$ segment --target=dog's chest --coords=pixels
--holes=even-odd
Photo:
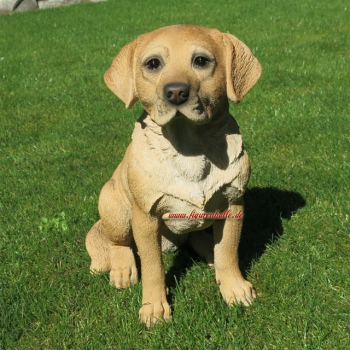
[[[166,198],[168,198],[167,203],[170,203],[168,210],[174,210],[184,207],[196,208],[200,210],[205,210],[209,203],[215,201],[210,207],[218,207],[222,200],[222,196],[216,196],[214,201],[213,195],[221,190],[224,184],[232,181],[234,176],[235,166],[229,168],[231,169],[220,170],[204,156],[186,157],[178,154],[170,158],[170,157],[163,161],[161,171],[157,174],[162,177],[162,181],[159,181],[159,188]]]
[[[170,143],[161,135],[136,125],[133,136],[132,150],[133,160],[143,175],[139,185],[143,187],[142,182],[147,188],[147,193],[142,200],[144,209],[148,211],[155,210],[157,215],[162,215],[166,213],[188,213],[194,210],[201,212],[223,210],[236,199],[242,195],[249,178],[249,163],[248,158],[244,150],[240,134],[233,134],[226,137],[227,148],[225,150],[226,166],[217,167],[212,160],[202,154],[187,156],[178,153]]]
[[[172,168],[171,171],[175,174],[177,179],[181,178],[185,181],[191,182],[199,184],[199,188],[202,188],[203,194],[204,195],[206,185],[208,181],[207,176],[211,173],[213,165],[208,159],[208,158],[203,155],[188,157],[182,156],[181,154],[177,153],[168,158],[167,165]]]
[[[185,168],[176,169],[175,173],[179,176],[174,177],[167,187],[163,189],[163,195],[157,203],[154,209],[157,215],[162,216],[165,220],[165,224],[173,233],[178,234],[206,228],[212,224],[213,220],[209,218],[205,218],[202,214],[221,214],[238,198],[243,194],[247,179],[244,174],[248,175],[244,168],[244,162],[246,157],[239,159],[227,169],[223,170],[219,169],[209,162],[210,166],[207,166],[208,173],[203,173],[204,177],[195,179],[195,173],[192,178],[181,176]],[[192,159],[192,163],[196,163],[197,160]]]

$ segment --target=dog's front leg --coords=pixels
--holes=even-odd
[[[230,206],[231,213],[235,216],[236,215],[241,218],[234,218],[223,220],[218,220],[213,224],[214,234],[214,263],[217,283],[219,284],[221,293],[225,301],[230,305],[236,303],[240,303],[247,306],[251,304],[256,295],[255,291],[251,283],[244,279],[239,268],[238,259],[238,249],[243,221],[243,214],[244,208],[243,199],[242,199],[234,205]]]
[[[139,312],[139,316],[142,323],[144,323],[149,327],[153,325],[160,319],[169,320],[171,312],[169,305],[166,299],[166,294],[165,275],[162,257],[161,240],[160,223],[158,219],[144,213],[134,204],[132,214],[132,226],[134,237],[138,250],[141,261],[142,283],[142,306]]]

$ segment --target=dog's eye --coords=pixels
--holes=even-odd
[[[161,68],[161,64],[160,60],[156,58],[154,58],[150,59],[146,64],[146,67],[150,70],[156,70],[160,68]]]
[[[193,66],[197,68],[205,68],[209,63],[210,62],[208,58],[201,56],[199,56],[195,58],[193,62]]]

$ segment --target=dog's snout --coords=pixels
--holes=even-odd
[[[184,103],[188,100],[189,96],[189,92],[190,88],[188,84],[177,82],[179,83],[172,83],[165,85],[164,90],[164,94],[166,101],[173,105],[177,105],[176,106],[180,105]]]

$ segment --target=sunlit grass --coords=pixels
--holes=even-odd
[[[248,1],[180,1],[172,3],[157,1],[114,1],[0,16],[0,230],[0,349],[346,349],[350,341],[349,258],[349,194],[350,158],[348,83],[349,77],[349,36],[348,5],[343,1]],[[263,66],[263,77],[240,104],[230,107],[238,122],[252,163],[250,187],[246,195],[246,214],[240,252],[242,269],[256,287],[259,297],[250,308],[228,308],[222,300],[214,278],[214,271],[188,250],[166,254],[165,260],[173,317],[172,321],[149,330],[139,323],[137,315],[141,300],[141,283],[121,292],[108,285],[108,275],[90,276],[89,258],[84,245],[85,235],[98,217],[97,202],[100,190],[122,158],[141,108],[139,104],[128,111],[103,83],[103,74],[122,46],[144,32],[174,23],[193,23],[217,28],[234,34],[250,47]]]

